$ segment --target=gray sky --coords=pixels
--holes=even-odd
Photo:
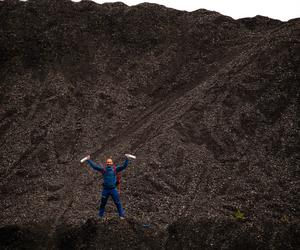
[[[286,21],[290,19],[300,17],[300,0],[250,0],[252,1],[246,0],[151,0],[147,1],[131,0],[124,0],[120,1],[130,6],[145,2],[157,3],[169,7],[181,10],[193,11],[202,8],[219,12],[222,14],[230,16],[236,19],[246,17],[252,17],[258,15],[268,16],[268,17],[281,20]],[[115,1],[110,1],[92,0],[95,2],[101,3],[108,2],[117,2]],[[78,2],[81,0],[72,0]]]

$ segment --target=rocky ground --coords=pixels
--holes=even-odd
[[[68,0],[31,0],[25,1],[0,1],[0,174],[0,245],[5,249],[236,249],[295,249],[300,246],[299,237],[300,96],[300,18],[284,22],[260,16],[235,20],[215,12],[202,9],[192,12],[185,12],[147,3],[131,7],[118,3],[100,5],[90,1],[72,2]],[[137,155],[123,175],[121,199],[126,210],[127,221],[118,221],[114,205],[110,201],[107,207],[107,221],[99,221],[97,213],[101,183],[101,176],[85,165],[80,165],[79,160],[90,153],[95,161],[102,162],[109,156],[121,164],[125,152]]]

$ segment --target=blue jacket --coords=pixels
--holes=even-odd
[[[116,165],[116,171],[114,170],[114,166],[106,166],[105,168],[102,166],[97,164],[91,160],[87,160],[88,163],[90,167],[91,167],[95,170],[101,172],[103,176],[103,185],[105,189],[112,189],[116,187],[116,180],[117,182],[116,173],[123,171],[128,165],[129,161],[130,160],[126,159],[123,164],[122,166]]]

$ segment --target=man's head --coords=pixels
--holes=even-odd
[[[106,165],[111,166],[113,165],[113,162],[111,158],[108,158],[106,161]]]

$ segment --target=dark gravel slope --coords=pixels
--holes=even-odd
[[[32,0],[24,1],[0,1],[0,199],[0,239],[7,248],[20,247],[19,243],[29,247],[60,248],[62,243],[73,248],[101,248],[97,240],[107,227],[112,228],[111,236],[101,247],[129,248],[168,248],[239,249],[247,235],[252,235],[245,244],[251,249],[297,249],[299,239],[300,93],[300,18],[284,22],[260,16],[236,20],[218,13],[201,9],[193,12],[183,12],[148,3],[130,7],[118,2],[100,5],[90,1],[75,3],[68,0]],[[97,220],[97,206],[102,178],[86,166],[79,165],[79,160],[90,152],[98,163],[110,156],[119,163],[127,152],[137,155],[137,160],[133,162],[123,175],[121,198],[128,217],[128,222],[117,222],[114,205],[110,201],[107,208],[107,216],[112,219],[105,225]],[[110,239],[125,233],[124,245],[110,245]],[[93,232],[79,238],[83,231],[94,230],[99,237],[94,241]]]

